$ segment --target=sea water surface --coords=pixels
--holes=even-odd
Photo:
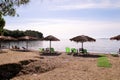
[[[105,39],[96,39],[96,42],[84,42],[84,48],[87,49],[88,52],[103,53],[111,53],[115,52],[114,53],[118,52],[118,51],[120,47],[120,41]],[[52,41],[52,45],[51,46],[55,48],[56,52],[57,51],[65,52],[65,48],[67,47],[74,48],[78,49],[81,48],[81,43],[77,43],[73,41],[71,41],[68,39],[63,39],[59,41]],[[49,46],[49,41],[29,41],[28,44],[29,47],[27,48],[34,50],[39,50],[39,48],[48,48]],[[10,42],[11,47],[12,45],[16,45],[20,47],[20,48],[22,47],[26,47],[26,41],[22,41],[18,42]],[[4,45],[7,46],[8,46],[8,43],[5,42]]]

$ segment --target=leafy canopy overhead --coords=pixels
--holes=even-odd
[[[16,8],[20,6],[21,5],[27,4],[30,0],[0,0],[0,15],[7,16],[15,16],[16,14]]]
[[[3,28],[5,25],[5,21],[0,15],[0,34],[1,36],[3,32]]]

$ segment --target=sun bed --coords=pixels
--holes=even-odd
[[[50,56],[54,55],[58,55],[62,54],[54,50],[56,49],[53,48],[45,48],[47,49],[42,50],[44,49],[39,49],[41,53],[41,55],[52,55]]]
[[[25,51],[25,52],[30,50],[26,49],[28,48],[22,47],[22,50],[20,51]]]
[[[56,53],[55,52],[54,48],[50,48],[50,52],[52,53]]]
[[[73,53],[77,53],[77,49],[73,48],[71,48],[71,52]]]
[[[83,49],[81,52],[83,55],[87,55],[88,54],[87,49]]]
[[[71,48],[67,47],[65,49],[67,54],[70,55],[71,54],[70,49]]]
[[[44,48],[39,48],[39,52],[41,53],[44,52]]]
[[[19,47],[15,45],[14,47],[13,45],[11,50],[16,51],[20,50],[20,48]]]
[[[72,56],[77,55],[78,55],[78,50],[75,48],[71,48],[71,53],[74,55]]]

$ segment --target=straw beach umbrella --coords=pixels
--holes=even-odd
[[[50,41],[50,50],[51,48],[51,41],[61,41],[59,39],[51,35],[48,36],[43,39],[47,41]],[[51,54],[51,49],[50,52]]]
[[[8,41],[13,41],[18,39],[15,38],[10,36],[6,36]]]
[[[84,35],[79,35],[81,36],[77,36],[70,39],[71,41],[80,42],[82,43],[82,51],[83,49],[83,43],[86,42],[92,42],[97,41],[95,39]]]
[[[26,49],[28,49],[28,41],[34,40],[38,40],[37,39],[36,37],[28,36],[22,36],[24,37],[19,37],[18,40],[25,41],[26,41]]]
[[[6,40],[9,39],[5,36],[0,36],[0,41],[2,40]]]
[[[7,37],[5,36],[0,36],[0,48],[1,50],[1,45],[2,41],[7,40]]]
[[[111,37],[110,40],[120,40],[120,35],[116,35],[118,36]]]
[[[120,39],[120,35],[116,35],[118,36],[111,37],[110,40],[115,40],[119,41]],[[120,53],[120,47],[119,49],[119,55]]]

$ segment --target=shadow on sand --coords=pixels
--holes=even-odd
[[[43,56],[58,56],[62,54],[60,53],[43,53],[39,55]]]
[[[102,56],[98,54],[83,54],[79,55],[72,55],[76,57],[80,57],[91,58],[97,58]]]
[[[19,73],[23,68],[23,66],[28,64],[32,62],[35,62],[37,60],[25,60],[21,61],[17,63],[12,63],[0,65],[0,80],[9,80],[14,77],[18,75]]]
[[[5,53],[7,53],[7,51],[0,51],[0,54]]]
[[[0,80],[9,80],[18,74],[19,72],[22,68],[21,64],[13,63],[9,64],[0,65]]]

